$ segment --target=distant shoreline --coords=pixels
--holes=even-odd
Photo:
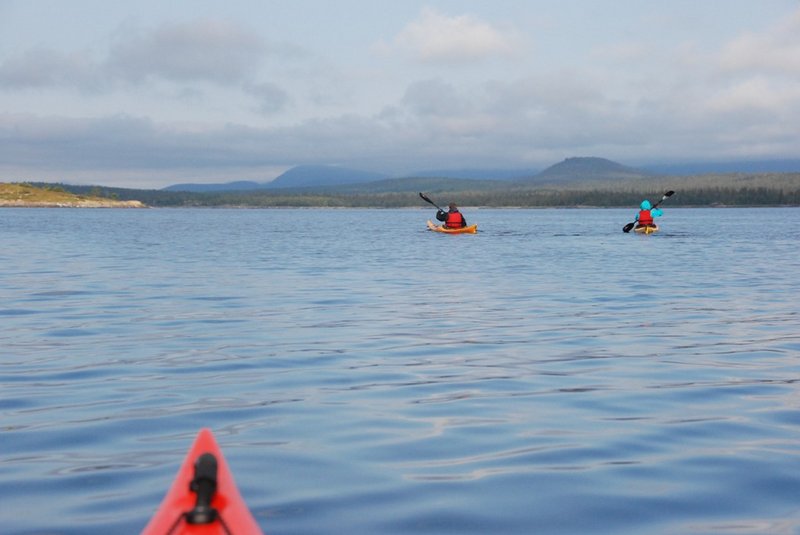
[[[62,202],[25,202],[0,200],[0,208],[16,208],[20,209],[39,208],[107,209],[141,209],[190,210],[194,209],[217,210],[349,210],[403,210],[428,211],[425,207],[397,206],[386,207],[382,206],[263,206],[233,205],[149,206],[137,201],[97,202],[66,203]],[[564,206],[503,206],[463,205],[462,209],[468,211],[497,210],[617,210],[633,209],[636,207],[618,206],[599,206],[586,205]],[[716,209],[736,209],[759,208],[779,209],[784,208],[800,208],[800,206],[792,204],[785,204],[765,205],[761,204],[745,205],[734,205],[714,204],[712,205],[682,205],[670,206],[668,210],[695,209],[701,208]]]
[[[0,200],[0,207],[17,208],[123,208],[127,209],[148,208],[142,202],[133,200],[129,201],[115,201],[111,200],[105,201],[89,200],[67,201],[35,201],[13,200]]]
[[[87,195],[71,193],[59,186],[43,187],[36,187],[26,183],[0,183],[0,207],[33,208],[147,208],[145,204],[139,200],[129,199],[108,198],[95,195]]]

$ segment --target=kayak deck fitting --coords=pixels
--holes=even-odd
[[[173,483],[154,515],[144,529],[141,535],[263,535],[262,531],[247,507],[235,484],[232,474],[210,429],[202,428],[183,462]]]

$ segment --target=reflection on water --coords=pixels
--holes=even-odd
[[[632,215],[623,210],[468,210],[481,230],[477,235],[447,236],[425,231],[428,211],[412,210],[4,210],[0,316],[3,453],[0,462],[3,533],[136,533],[162,497],[197,429],[213,428],[262,527],[270,533],[399,533],[760,533],[795,532],[800,526],[800,475],[796,469],[800,398],[798,392],[800,255],[798,240],[762,223],[775,214],[790,221],[798,209],[681,210],[665,210],[660,234],[636,237],[619,231]]]

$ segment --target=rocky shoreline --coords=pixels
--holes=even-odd
[[[4,199],[0,199],[0,207],[40,208],[44,207],[49,208],[147,208],[147,206],[141,202],[136,200],[125,201],[86,199],[71,201],[33,201],[20,199],[14,200]]]
[[[145,204],[137,200],[122,200],[94,195],[79,195],[65,191],[62,187],[37,187],[27,183],[0,183],[0,207],[39,208],[147,208]]]

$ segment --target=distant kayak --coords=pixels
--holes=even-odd
[[[477,224],[465,227],[459,228],[446,228],[442,226],[434,224],[432,221],[428,220],[427,223],[428,228],[432,231],[450,234],[461,234],[468,233],[473,234],[477,232]]]
[[[650,225],[646,225],[638,226],[633,229],[635,233],[644,234],[651,234],[657,232],[659,229],[658,225],[654,224]]]
[[[177,476],[158,509],[143,531],[141,535],[264,535],[242,498],[220,448],[210,430],[205,428],[200,431],[179,470]]]

